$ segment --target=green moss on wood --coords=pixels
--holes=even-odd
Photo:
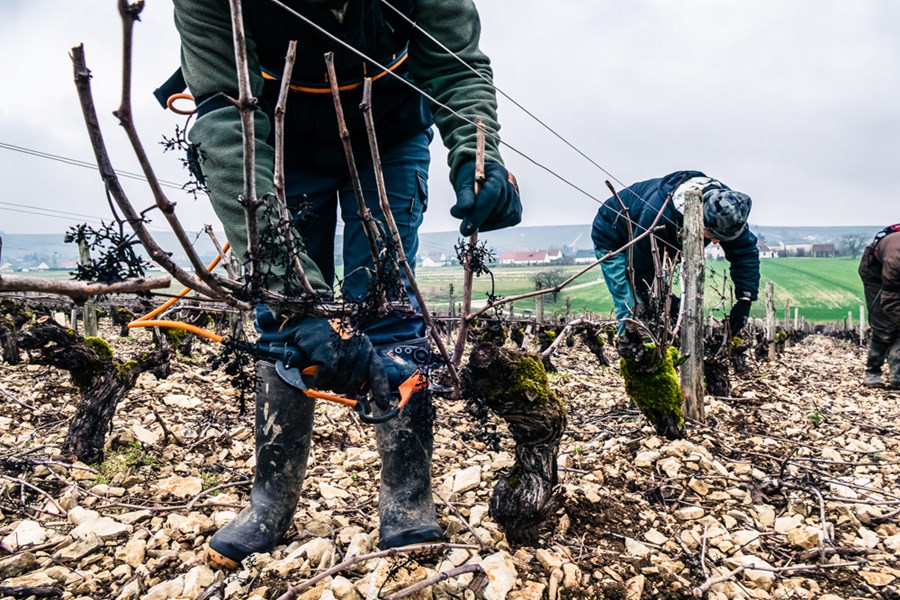
[[[188,333],[186,330],[167,327],[161,329],[166,340],[171,346],[176,348],[181,345]]]
[[[682,428],[685,422],[682,413],[683,396],[675,366],[683,361],[677,349],[669,346],[655,370],[648,369],[655,358],[655,352],[647,352],[638,360],[624,358],[620,359],[620,367],[625,383],[626,391],[635,404],[650,421],[659,428],[660,417],[671,415],[676,419],[678,427]],[[645,344],[649,351],[655,348],[653,344]]]
[[[128,376],[131,370],[132,370],[138,366],[138,361],[132,359],[126,362],[117,364],[116,367],[116,375],[117,379],[121,382],[125,380]]]
[[[113,359],[114,355],[113,351],[109,344],[100,337],[90,336],[85,338],[84,339],[84,344],[93,350],[101,359],[109,361]]]

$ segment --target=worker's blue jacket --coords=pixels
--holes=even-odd
[[[700,171],[678,171],[663,177],[636,183],[621,191],[619,195],[632,221],[633,236],[636,237],[649,229],[665,201],[683,182],[695,177],[707,177]],[[735,240],[720,242],[730,266],[730,273],[735,289],[736,298],[747,297],[755,301],[759,295],[760,267],[757,239],[747,227]],[[603,202],[593,222],[592,239],[596,250],[613,251],[629,242],[627,219],[621,206],[614,196]],[[657,225],[664,227],[654,233],[660,250],[667,249],[671,252],[682,248],[683,213],[669,201]],[[654,276],[654,267],[649,236],[636,243],[633,252],[633,264],[637,291],[645,296]]]

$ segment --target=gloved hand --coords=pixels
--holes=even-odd
[[[737,334],[747,324],[752,302],[749,298],[741,298],[733,306],[729,316],[729,324],[732,335]]]
[[[307,365],[314,365],[318,367],[312,386],[317,389],[327,389],[353,397],[369,390],[375,403],[385,410],[389,404],[390,392],[386,372],[369,339],[364,334],[355,334],[346,339],[341,338],[327,319],[307,317],[292,325],[293,333],[293,343],[305,357]]]
[[[521,222],[522,208],[517,182],[512,174],[501,164],[489,161],[485,163],[485,181],[478,195],[474,192],[475,174],[475,160],[470,160],[459,168],[454,185],[457,201],[450,211],[452,216],[461,220],[460,233],[466,237],[477,231],[490,231],[513,226]]]

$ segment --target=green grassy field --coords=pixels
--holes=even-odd
[[[764,295],[765,284],[770,281],[774,283],[776,311],[781,318],[786,301],[792,307],[796,306],[807,320],[818,322],[844,319],[849,310],[858,315],[859,306],[864,302],[862,285],[857,274],[858,259],[840,258],[782,258],[761,260],[760,296]],[[597,267],[574,282],[575,289],[562,290],[556,303],[545,302],[545,314],[560,314],[565,312],[566,298],[571,298],[572,312],[579,313],[585,310],[598,314],[609,314],[612,309],[612,301],[604,284],[598,282],[600,271]],[[453,283],[458,302],[462,286],[462,269],[457,267],[418,268],[418,278],[425,298],[438,310],[447,310],[449,284]],[[582,267],[504,267],[493,268],[497,294],[503,297],[533,290],[532,278],[535,274],[550,269],[559,269],[568,276],[579,271]],[[725,288],[723,274],[727,273],[728,263],[723,260],[707,264],[706,293],[707,306],[713,308],[720,304],[721,290]],[[483,300],[490,287],[490,278],[482,277],[476,281],[474,301]],[[528,299],[514,303],[517,312],[534,310],[534,299]],[[753,305],[752,316],[763,317],[766,312],[762,298]]]
[[[775,304],[778,315],[782,317],[786,301],[792,307],[799,307],[801,313],[808,321],[819,322],[841,320],[851,311],[858,316],[859,305],[864,303],[862,285],[857,274],[858,259],[840,258],[781,258],[761,260],[760,296],[764,295],[765,282],[773,281],[775,290]],[[601,274],[598,266],[573,282],[572,287],[563,290],[555,303],[545,300],[544,310],[546,315],[564,314],[566,305],[566,297],[570,299],[572,312],[577,314],[586,310],[599,315],[611,314],[612,304],[608,291],[600,279]],[[446,311],[449,304],[449,284],[454,284],[456,302],[461,300],[462,284],[462,269],[458,267],[418,268],[417,276],[423,295],[433,310]],[[542,271],[557,270],[567,277],[581,270],[584,266],[532,266],[524,267],[498,266],[493,269],[496,295],[507,296],[528,292],[534,288],[533,277]],[[727,272],[728,262],[716,261],[707,264],[706,291],[707,306],[714,308],[720,303],[720,290],[724,289],[723,273]],[[484,276],[476,279],[473,300],[483,302],[491,288],[491,277]],[[515,310],[518,314],[535,309],[534,299],[515,302]],[[67,271],[49,271],[45,272],[32,272],[27,275],[69,279]],[[762,298],[753,307],[752,316],[763,317],[766,312]],[[177,282],[168,292],[181,290]],[[713,314],[721,315],[723,311],[719,310]]]

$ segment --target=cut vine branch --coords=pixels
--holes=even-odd
[[[447,366],[455,387],[458,393],[460,386],[460,380],[459,375],[435,326],[433,319],[417,284],[415,275],[407,259],[400,235],[390,207],[383,175],[375,130],[374,120],[371,110],[372,79],[367,77],[364,81],[363,101],[360,106],[362,110],[366,125],[378,193],[383,213],[394,242],[397,255],[397,260],[404,272],[410,289],[415,297],[429,333]]]
[[[224,293],[223,286],[216,276],[206,270],[205,266],[194,249],[190,238],[175,214],[175,204],[170,201],[165,194],[154,171],[135,127],[131,103],[131,90],[134,22],[138,20],[144,4],[142,1],[130,3],[126,0],[119,0],[118,5],[123,27],[123,59],[122,63],[123,73],[121,102],[119,108],[114,112],[127,136],[157,205],[186,254],[196,274],[206,285],[220,296]]]
[[[83,45],[73,47],[71,56],[73,63],[74,77],[86,125],[98,167],[107,189],[126,220],[135,232],[152,259],[183,285],[211,298],[221,299],[218,293],[210,287],[190,274],[175,263],[170,254],[160,247],[150,233],[143,218],[134,208],[124,191],[112,165],[102,134],[93,100],[90,83],[91,74],[86,65]],[[250,305],[233,301],[228,303],[249,310]]]
[[[467,340],[468,328],[468,317],[471,310],[474,276],[473,262],[478,242],[478,232],[477,230],[470,235],[466,251],[462,254],[465,258],[463,263],[464,271],[464,279],[462,303],[462,309],[460,317],[460,325],[453,355],[453,367],[458,368],[461,362]],[[476,119],[477,132],[474,191],[476,197],[480,192],[485,179],[485,134],[482,119]]]
[[[92,296],[112,294],[145,292],[151,290],[168,288],[171,284],[171,278],[166,276],[148,278],[130,279],[110,284],[79,281],[55,280],[43,278],[37,278],[5,275],[0,278],[0,291],[21,292],[25,291],[49,293],[67,296],[80,303]]]
[[[280,231],[289,254],[291,266],[297,279],[306,293],[313,299],[317,294],[311,285],[302,266],[292,234],[292,223],[287,206],[285,187],[284,158],[284,122],[288,95],[292,73],[296,57],[297,40],[293,40],[289,43],[278,101],[275,110],[275,154],[274,185],[276,192],[276,205],[279,216]]]

